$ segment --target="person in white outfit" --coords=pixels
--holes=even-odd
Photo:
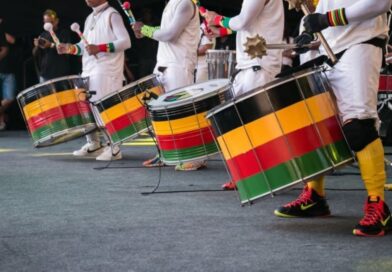
[[[268,43],[281,43],[283,38],[284,24],[284,13],[283,2],[280,0],[244,0],[241,9],[240,14],[231,18],[222,16],[212,11],[207,11],[206,18],[208,25],[213,26],[221,26],[237,32],[237,38],[236,50],[237,64],[236,69],[240,71],[236,76],[233,83],[234,92],[236,96],[240,95],[265,84],[273,80],[277,74],[281,71],[282,59],[282,52],[279,50],[268,50],[267,55],[262,58],[256,58],[252,59],[245,51],[245,44],[248,38],[258,35],[265,38]]]
[[[233,84],[233,91],[235,96],[239,96],[265,84],[273,80],[278,73],[280,73],[282,64],[282,50],[268,50],[267,55],[262,58],[251,58],[245,51],[245,44],[248,38],[258,35],[266,39],[267,43],[281,43],[283,38],[284,26],[284,13],[283,2],[280,0],[244,0],[241,9],[240,14],[231,18],[220,15],[212,11],[207,11],[206,20],[209,26],[220,26],[237,32],[236,41],[236,50],[237,64],[236,69],[239,71],[235,77]],[[232,182],[223,183],[222,189],[233,190],[236,185]]]
[[[364,208],[364,216],[353,229],[353,234],[359,236],[382,236],[392,229],[391,213],[384,199],[384,188],[386,177],[383,146],[378,134],[377,94],[384,47],[386,43],[388,35],[387,13],[392,4],[392,0],[320,0],[316,8],[316,12],[305,17],[304,22],[305,33],[301,34],[296,40],[301,45],[309,43],[313,38],[313,34],[321,31],[338,59],[337,63],[329,68],[326,73],[334,93],[346,140],[356,156],[362,178],[367,192],[367,196]],[[302,194],[295,200],[280,207],[275,211],[275,215],[282,217],[314,217],[330,215],[330,210],[325,197],[324,178],[320,177],[306,183]],[[320,49],[322,55],[326,55],[326,51],[322,45]]]
[[[141,22],[137,22],[133,25],[133,29],[137,38],[147,37],[159,41],[157,57],[157,63],[153,73],[158,75],[160,80],[163,85],[166,92],[188,85],[191,85],[194,81],[194,71],[197,61],[197,52],[199,40],[199,32],[200,20],[196,4],[191,0],[170,0],[164,9],[160,26],[156,27],[146,25]],[[182,163],[176,166],[176,170],[182,170],[186,171],[193,170],[197,170],[205,167],[205,163],[201,161]],[[160,160],[158,155],[153,158],[144,162],[143,165],[147,167],[152,167],[164,165]]]
[[[114,8],[109,5],[107,0],[86,0],[87,5],[94,10],[86,19],[84,29],[84,36],[90,45],[85,45],[82,40],[76,45],[68,44],[60,44],[57,51],[61,54],[65,54],[81,55],[83,69],[82,76],[89,78],[89,89],[97,92],[90,100],[94,102],[111,93],[119,89],[123,86],[124,74],[124,51],[131,47],[131,41],[120,14]],[[97,156],[96,159],[106,161],[122,159],[122,155],[118,145],[112,145],[102,146],[98,133],[94,132],[86,136],[88,142],[82,148],[73,152],[74,156]]]

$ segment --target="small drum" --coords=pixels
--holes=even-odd
[[[187,161],[202,160],[218,152],[218,148],[215,142],[209,121],[205,117],[207,111],[231,98],[231,86],[229,80],[223,79],[217,79],[177,89],[160,97],[156,100],[151,101],[148,106],[151,118],[152,125],[155,132],[158,145],[161,151],[161,158],[166,164],[173,165]]]
[[[259,198],[282,189],[332,171],[337,167],[353,161],[353,156],[347,144],[342,132],[335,105],[331,96],[331,88],[327,79],[321,69],[306,70],[292,76],[277,80],[254,90],[211,110],[207,116],[210,121],[232,178],[237,186],[240,198],[242,204],[250,203]]]
[[[99,115],[109,135],[110,139],[113,144],[117,144],[135,138],[145,131],[150,125],[148,113],[144,104],[144,99],[148,99],[151,93],[158,95],[162,94],[164,90],[156,75],[151,75],[125,86],[121,89],[109,95],[104,97],[95,103],[96,108],[98,109]]]
[[[392,133],[391,127],[392,117],[392,75],[388,75],[380,74],[379,84],[378,99],[377,108],[379,117],[381,121],[380,130],[380,135],[383,139],[385,143],[390,144],[392,141],[392,137],[391,133]]]
[[[21,92],[17,97],[18,102],[28,128],[34,142],[34,147],[44,147],[57,144],[80,137],[96,129],[97,127],[89,103],[86,99],[86,92],[88,88],[88,79],[77,76],[70,76],[55,79],[32,87]]]
[[[236,51],[230,50],[207,50],[206,56],[207,56],[206,60],[208,65],[208,79],[231,78],[235,70],[236,62]]]

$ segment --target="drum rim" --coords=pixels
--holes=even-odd
[[[236,50],[219,49],[209,49],[208,48],[207,53],[213,53],[217,52],[215,53],[227,52],[236,54]]]
[[[89,77],[85,77],[78,75],[72,75],[68,76],[65,76],[53,79],[40,83],[34,85],[24,90],[17,95],[17,100],[28,92],[34,89],[47,85],[60,81],[62,81],[66,79],[73,79],[78,78],[82,79],[86,79]]]
[[[158,75],[156,74],[149,74],[151,75],[144,76],[144,77],[137,80],[135,81],[138,85],[140,82],[146,82],[144,81],[149,80],[153,78],[158,78]]]
[[[131,87],[138,86],[137,81],[134,81],[122,87],[121,89],[117,90],[114,91],[106,95],[100,99],[95,101],[95,102],[92,104],[97,105],[104,101],[105,100],[110,98],[126,90]]]
[[[198,102],[202,100],[224,92],[225,91],[229,90],[232,86],[232,85],[229,79],[222,78],[220,79],[214,79],[203,82],[200,83],[187,85],[182,87],[178,88],[166,93],[167,94],[169,95],[177,91],[183,90],[191,86],[195,86],[199,85],[204,84],[207,82],[218,81],[226,81],[227,83],[223,86],[215,90],[217,91],[204,94],[198,97],[194,100],[192,101]],[[168,105],[164,106],[160,105],[152,105],[149,101],[148,106],[150,111],[170,109],[182,106],[189,104],[190,100],[181,100],[179,101],[173,102]],[[154,102],[158,100],[155,100],[151,102]]]
[[[323,69],[322,67],[318,67],[316,68],[309,68],[280,79],[273,80],[273,81],[259,87],[254,88],[253,90],[240,96],[236,98],[234,98],[214,108],[207,112],[206,118],[210,118],[214,115],[219,113],[224,110],[234,105],[262,92],[288,82],[292,80],[300,77],[309,75],[313,74],[317,72],[321,72]]]

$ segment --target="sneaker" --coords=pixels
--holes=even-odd
[[[207,167],[205,161],[196,161],[192,162],[187,162],[178,164],[175,166],[175,170],[178,171],[194,171],[203,169]]]
[[[101,154],[96,158],[96,160],[101,161],[111,161],[118,160],[122,159],[122,154],[120,148],[116,145],[112,146],[108,145],[109,146],[106,146]]]
[[[161,160],[159,155],[156,155],[154,158],[144,161],[143,164],[144,167],[163,167],[167,165],[163,162]]]
[[[357,224],[353,231],[353,234],[359,236],[383,236],[392,229],[391,214],[389,209],[385,202],[378,197],[375,199],[368,197],[367,201],[364,208],[364,212],[365,214],[361,221]]]
[[[276,216],[288,218],[297,217],[311,217],[326,216],[330,215],[330,210],[325,198],[317,194],[317,192],[305,185],[303,191],[297,199],[275,210],[274,213]]]
[[[100,143],[95,143],[95,142],[93,143],[87,143],[80,149],[73,152],[73,155],[79,157],[89,157],[87,156],[95,157],[99,155],[103,152],[104,148],[103,147]]]
[[[231,181],[227,182],[222,185],[222,189],[225,190],[234,190],[236,189],[236,185],[235,182]]]

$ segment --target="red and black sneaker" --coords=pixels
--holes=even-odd
[[[275,210],[274,213],[277,216],[286,218],[301,217],[311,217],[326,216],[330,215],[330,210],[325,198],[317,194],[317,192],[307,186],[305,186],[300,196],[295,200]]]
[[[369,197],[368,198],[364,208],[364,212],[365,214],[361,221],[357,224],[353,231],[353,234],[359,236],[383,236],[392,229],[391,214],[389,209],[385,202],[378,197],[375,198]]]

